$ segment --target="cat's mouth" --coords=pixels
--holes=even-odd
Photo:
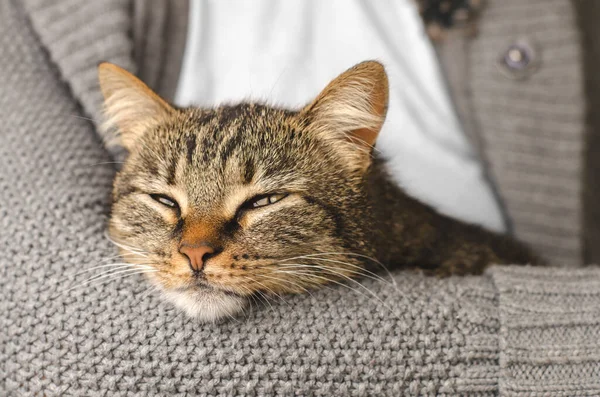
[[[227,317],[231,318],[244,310],[247,304],[247,299],[235,294],[228,293],[218,289],[209,288],[205,287],[189,288],[185,290],[178,289],[164,290],[164,296],[176,306],[186,312],[188,316],[192,317],[204,322],[214,322]]]
[[[193,275],[188,272],[176,274],[168,272],[158,272],[151,275],[152,280],[159,284],[165,298],[189,316],[203,322],[215,322],[227,318],[233,318],[244,311],[249,302],[249,296],[245,295],[234,290],[235,286],[221,285],[210,280],[210,275],[198,274]]]
[[[208,291],[222,293],[226,295],[235,296],[235,297],[244,298],[244,295],[241,294],[234,291],[216,286],[207,281],[205,278],[195,278],[185,290],[192,291]]]

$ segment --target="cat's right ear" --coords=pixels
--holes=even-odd
[[[99,83],[104,99],[104,111],[106,119],[103,128],[111,130],[118,130],[117,141],[128,150],[132,149],[140,136],[149,128],[159,123],[173,114],[177,111],[139,79],[124,69],[111,63],[104,62],[99,65],[98,70]]]
[[[349,166],[363,171],[370,165],[373,146],[385,120],[388,104],[388,79],[383,65],[376,61],[365,61],[351,68],[336,78],[320,93],[316,99],[301,111],[300,115],[308,120],[310,128],[315,133],[332,142],[345,157]]]

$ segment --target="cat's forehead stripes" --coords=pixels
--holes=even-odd
[[[228,218],[233,215],[239,206],[253,195],[262,194],[268,189],[275,189],[287,180],[285,174],[279,175],[287,134],[286,119],[290,113],[252,104],[242,104],[210,110],[186,109],[180,118],[171,123],[166,123],[142,138],[136,157],[140,160],[137,168],[144,186],[154,191],[177,192],[171,196],[179,202],[183,214],[197,212],[207,215],[217,210]]]
[[[268,156],[278,155],[286,141],[294,138],[286,124],[291,113],[254,104],[240,104],[233,106],[226,106],[213,110],[186,110],[186,120],[178,126],[168,126],[165,138],[170,139],[169,152],[163,156],[172,163],[183,157],[188,165],[206,174],[214,171],[223,172],[228,170],[228,163],[235,163],[235,167],[229,167],[233,171],[234,169],[244,183],[250,183],[259,167],[258,161],[270,163]],[[180,134],[176,144],[173,140],[173,133]],[[171,165],[171,171],[176,167]],[[169,177],[174,172],[168,172]]]
[[[187,160],[190,164],[193,161],[194,153],[196,149],[196,134],[191,133],[187,135],[186,140],[186,146],[187,150],[186,151],[187,155]]]
[[[302,292],[333,277],[327,269],[347,278],[360,265],[357,257],[324,257],[307,273],[307,256],[316,253],[340,253],[352,249],[371,256],[370,247],[363,248],[366,235],[373,234],[371,222],[362,223],[368,207],[363,189],[365,173],[371,159],[364,147],[370,147],[383,121],[387,99],[387,80],[381,64],[369,62],[351,69],[329,84],[316,99],[304,108],[292,111],[248,103],[211,109],[175,108],[168,104],[132,75],[113,66],[101,66],[100,78],[108,119],[107,127],[119,130],[121,141],[130,154],[116,178],[111,219],[111,236],[145,252],[143,261],[157,270],[151,275],[165,291],[178,292],[184,288],[191,301],[179,301],[180,305],[194,308],[193,312],[213,319],[223,315],[223,299],[267,292]],[[182,245],[187,249],[211,248],[213,252],[203,251],[201,258],[205,266],[202,280],[190,261],[198,262],[198,256],[181,251]],[[156,199],[155,194],[168,195],[182,210]],[[298,265],[276,263],[293,257]],[[235,213],[246,200],[249,205]],[[204,289],[206,283],[216,289]],[[317,278],[307,277],[317,272]],[[209,295],[218,290],[220,295]]]
[[[243,151],[252,138],[253,129],[257,127],[255,120],[256,114],[255,105],[246,104],[231,106],[225,106],[215,110],[201,111],[191,109],[186,112],[188,117],[186,125],[182,127],[184,136],[183,140],[184,145],[181,149],[185,152],[188,163],[195,165],[218,165],[225,162],[234,155],[239,155],[238,151]]]
[[[161,125],[142,138],[136,154],[139,173],[147,181],[145,187],[152,188],[153,192],[170,192],[173,187],[178,192],[171,195],[181,207],[182,215],[215,216],[230,219],[244,202],[256,195],[305,191],[308,180],[302,172],[303,167],[315,162],[321,156],[307,154],[307,148],[316,146],[306,144],[311,138],[303,139],[296,112],[277,109],[255,104],[241,104],[213,109],[183,109],[177,118]]]

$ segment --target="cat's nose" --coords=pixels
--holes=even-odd
[[[193,272],[197,273],[201,272],[204,266],[204,262],[215,252],[214,248],[208,244],[194,244],[182,243],[179,249],[179,252],[186,256],[189,260],[189,264]]]

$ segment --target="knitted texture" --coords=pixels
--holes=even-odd
[[[133,46],[129,36],[129,31],[132,25],[129,10],[130,5],[128,1],[118,0],[107,0],[86,2],[78,0],[51,1],[47,0],[23,0],[23,4],[27,11],[28,24],[32,24],[38,37],[60,74],[61,78],[67,81],[74,96],[84,108],[87,114],[95,120],[100,120],[103,100],[99,88],[96,68],[99,62],[104,61],[112,62],[135,73],[136,69],[132,58]]]
[[[583,88],[582,61],[579,38],[572,2],[568,0],[488,0],[478,23],[480,32],[470,45],[469,58],[469,84],[466,90],[471,95],[472,111],[483,148],[483,153],[513,224],[515,235],[529,243],[552,262],[563,265],[576,266],[582,263],[583,244],[582,231],[582,184],[585,107]],[[535,57],[539,65],[536,71],[524,78],[511,78],[500,70],[499,59],[510,46],[521,39],[527,42],[536,52]]]
[[[580,6],[587,3],[566,0],[487,0],[477,23],[479,28],[474,40],[458,27],[445,33],[446,39],[435,45],[448,81],[452,97],[466,133],[479,152],[517,237],[530,244],[553,263],[576,267],[583,262],[584,243],[588,245],[586,259],[592,258],[600,222],[593,204],[596,182],[593,177],[594,161],[589,159],[587,181],[585,217],[581,216],[584,209],[583,189],[585,110],[581,51],[573,4]],[[529,49],[531,65],[525,71],[503,67],[503,59],[510,47],[517,45]],[[591,60],[596,36],[591,36],[587,57]],[[595,159],[593,141],[590,137],[588,147],[589,157]],[[597,25],[592,15],[587,23],[588,29]],[[593,79],[595,69],[590,66],[588,79]]]
[[[103,235],[113,168],[89,121],[80,118],[81,110],[35,35],[18,3],[3,2],[0,17],[0,37],[2,81],[0,88],[0,161],[1,241],[0,280],[2,323],[0,327],[0,395],[76,395],[183,395],[190,393],[217,395],[253,394],[352,395],[451,394],[474,387],[493,391],[497,384],[494,374],[470,370],[470,363],[476,360],[493,368],[494,359],[485,356],[497,346],[493,337],[497,324],[469,307],[469,299],[460,300],[463,289],[479,282],[472,280],[443,281],[398,273],[398,290],[384,284],[366,284],[379,298],[375,298],[359,285],[356,292],[341,288],[326,289],[256,309],[245,318],[216,325],[200,325],[151,294],[145,296],[148,284],[136,276],[96,286],[68,289],[83,282],[87,274],[73,275],[117,254]],[[103,15],[96,8],[89,18],[102,19]],[[433,292],[425,300],[423,291]]]
[[[160,300],[140,277],[134,276],[94,285],[82,286],[87,274],[75,274],[117,254],[104,235],[113,168],[90,121],[83,119],[80,98],[70,79],[67,85],[41,32],[32,29],[32,18],[17,0],[0,2],[0,145],[0,341],[0,396],[71,396],[300,395],[492,395],[549,390],[549,384],[558,395],[597,395],[598,389],[593,380],[600,369],[597,358],[600,329],[600,270],[592,269],[574,273],[557,270],[496,268],[483,277],[437,279],[399,270],[392,275],[397,285],[372,281],[349,284],[354,290],[337,286],[257,307],[241,318],[217,324],[199,324]],[[106,7],[94,8],[92,14],[63,19],[71,36],[78,29],[101,29],[88,38],[112,27],[98,21],[115,16],[108,3]],[[86,45],[80,50],[88,56],[77,57],[78,46],[71,46],[70,60],[95,66],[94,56]],[[84,67],[80,64],[68,66],[74,70]],[[110,45],[102,51],[113,53]],[[128,45],[115,43],[117,49]]]
[[[595,396],[600,395],[600,316],[600,281],[598,268],[578,269],[554,269],[545,272],[527,268],[507,267],[490,270],[499,293],[500,323],[500,365],[502,372],[499,388],[501,394],[513,396]]]
[[[188,0],[154,0],[150,2],[146,0],[133,0],[133,34],[135,63],[138,68],[137,76],[162,97],[170,101],[174,98],[184,53],[187,33],[188,17],[188,11],[189,7]]]

